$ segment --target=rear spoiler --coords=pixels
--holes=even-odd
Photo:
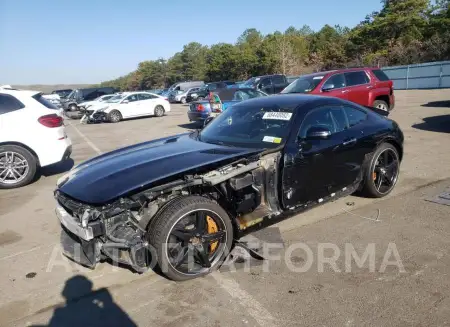
[[[373,107],[367,106],[363,106],[366,108],[371,110],[372,111],[376,112],[376,113],[386,117],[389,116],[390,112],[388,111],[383,110]]]

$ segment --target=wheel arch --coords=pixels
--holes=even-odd
[[[403,148],[401,144],[398,141],[391,137],[386,137],[388,138],[384,138],[381,142],[379,142],[378,146],[383,143],[387,143],[393,145],[396,149],[399,155],[399,159],[401,163],[402,159],[403,159]]]
[[[7,145],[13,145],[22,147],[29,151],[36,159],[37,161],[37,165],[40,166],[40,162],[39,157],[35,151],[33,149],[26,145],[20,142],[12,141],[9,141],[5,142],[0,142],[0,146]]]

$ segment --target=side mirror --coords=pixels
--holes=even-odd
[[[335,87],[335,85],[333,84],[327,84],[323,86],[322,89],[323,92],[327,92],[332,91]]]
[[[122,104],[128,104],[129,102],[129,100],[124,100],[123,99]]]
[[[331,132],[327,127],[319,126],[311,126],[307,131],[306,135],[306,139],[326,139],[330,137],[331,136]]]

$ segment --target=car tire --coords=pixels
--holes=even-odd
[[[75,104],[70,104],[68,108],[69,108],[69,111],[76,111],[78,110],[78,106]]]
[[[180,101],[182,104],[186,104],[186,97],[182,97],[180,100]]]
[[[32,182],[36,175],[38,167],[38,160],[30,151],[23,147],[15,145],[2,145],[0,148],[0,189],[10,189],[24,186]],[[18,182],[11,181],[11,172],[7,172],[10,163],[6,163],[7,157],[9,162],[13,158],[13,168],[15,163],[14,175]],[[22,164],[18,164],[20,159]],[[24,161],[26,165],[26,169],[24,166]]]
[[[166,205],[150,223],[148,229],[147,240],[157,256],[157,262],[161,272],[171,280],[180,281],[184,281],[203,276],[218,268],[228,254],[233,242],[233,227],[230,218],[224,209],[213,200],[200,196],[184,196],[173,200]],[[199,216],[191,217],[196,214],[207,212],[221,225],[217,230],[224,234],[222,239],[215,250],[217,252],[208,252],[207,257],[210,264],[208,268],[197,263],[200,267],[200,271],[183,271],[183,269],[174,267],[172,262],[169,257],[174,249],[169,245],[174,236],[172,233],[177,226],[187,219],[194,219],[198,223]],[[185,253],[189,253],[189,246],[193,247],[194,241],[191,239],[185,247],[180,251],[187,249]],[[208,235],[213,235],[208,232],[202,236]],[[191,233],[194,233],[198,226],[194,226],[195,230]],[[194,258],[195,254],[189,257]],[[182,231],[186,231],[186,226]],[[204,240],[201,236],[199,240]],[[179,252],[177,258],[181,255]],[[207,215],[205,219],[209,219]]]
[[[362,194],[368,197],[375,198],[381,198],[387,196],[394,188],[398,180],[400,169],[400,161],[398,151],[395,146],[389,143],[382,143],[374,152],[371,157],[367,162],[364,168],[364,177],[363,181]],[[392,164],[391,168],[385,168],[391,164]],[[381,184],[383,188],[379,188]],[[386,158],[392,158],[387,160]],[[383,184],[387,184],[384,187]]]
[[[389,106],[385,101],[381,100],[375,100],[373,104],[373,107],[381,110],[388,111],[389,111]]]
[[[107,116],[109,122],[113,123],[117,123],[121,121],[123,117],[122,116],[120,112],[121,111],[116,110],[112,110]]]
[[[156,117],[160,117],[164,116],[165,111],[163,106],[159,105],[155,107],[154,112],[154,113]]]

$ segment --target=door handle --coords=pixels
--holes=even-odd
[[[345,146],[353,144],[357,142],[357,139],[356,138],[352,138],[352,139],[347,140],[342,143],[343,146]]]
[[[344,94],[349,92],[349,90],[344,90],[340,93]]]

